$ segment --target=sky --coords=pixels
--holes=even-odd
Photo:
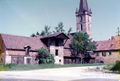
[[[67,31],[71,26],[72,28],[72,32],[75,32],[76,30],[76,21],[75,12],[77,7],[78,9],[80,0],[0,0],[0,33],[10,34],[24,36],[29,36],[33,33],[40,32],[43,30],[45,25],[51,26],[51,31],[55,30],[54,29],[54,27],[56,27],[59,22],[63,22],[64,24],[64,29]],[[88,0],[88,4],[92,11],[93,12],[92,17],[92,36],[93,40],[106,40],[113,36],[117,35],[117,27],[120,27],[120,0]]]

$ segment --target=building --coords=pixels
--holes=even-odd
[[[43,48],[47,49],[50,53],[54,55],[55,63],[56,64],[65,64],[74,63],[75,58],[77,62],[75,63],[82,63],[81,60],[81,58],[85,59],[87,58],[83,58],[80,54],[78,57],[73,57],[70,48],[71,41],[73,37],[73,35],[76,33],[71,33],[70,35],[66,35],[63,33],[54,33],[46,36],[44,36],[28,37],[12,35],[4,34],[0,34],[0,62],[7,64],[13,63],[14,64],[38,64],[38,61],[35,60],[37,54],[37,50],[43,47]],[[111,40],[99,41],[94,42],[98,45],[96,50],[93,51],[93,55],[92,53],[87,59],[91,59],[89,63],[95,63],[95,62],[99,63],[112,64],[119,60],[120,60],[120,36],[115,36],[110,39]],[[88,34],[91,39],[92,37],[92,29],[91,25],[92,19],[91,21],[92,16],[92,12],[91,9],[88,8],[87,0],[80,0],[80,4],[79,9],[76,10],[76,32],[81,32],[86,33]]]
[[[98,45],[96,50],[94,52],[96,59],[95,59],[97,63],[98,63],[113,64],[117,62],[118,61],[120,61],[120,36],[115,36],[111,37],[111,39],[103,41],[97,41],[96,44]]]
[[[77,7],[75,14],[76,14],[76,32],[80,32],[87,33],[88,34],[91,39],[92,37],[92,29],[91,25],[92,19],[91,21],[92,16],[92,12],[91,9],[88,8],[88,5],[87,0],[80,0],[79,10]],[[71,43],[71,41],[73,37],[74,33],[71,33],[69,36],[70,40],[69,38],[64,47],[64,51],[65,57],[64,58],[65,64],[72,63],[74,59],[75,60],[76,58],[77,62],[77,63],[81,63],[81,58],[82,56],[81,55],[77,57],[73,57],[70,55],[72,55],[70,50],[70,46],[69,46]],[[92,59],[94,58],[90,58],[88,59]]]
[[[91,56],[95,57],[95,62],[99,62],[107,64],[113,64],[117,61],[120,60],[120,36],[113,36],[110,40],[98,41],[96,41],[97,46],[98,45],[96,50],[94,52],[95,56],[93,55]],[[76,24],[77,30],[75,31],[80,32],[86,33],[88,34],[91,39],[92,37],[92,29],[91,25],[92,21],[91,19],[92,17],[92,13],[91,9],[88,8],[88,5],[87,0],[81,0],[80,3],[79,9],[76,10]],[[65,47],[66,48],[66,47],[68,48],[68,43],[70,43],[70,40]],[[69,51],[65,51],[69,54],[70,56],[70,52]],[[71,35],[70,38],[72,38]],[[69,50],[67,49],[65,49],[65,50]]]
[[[90,36],[88,37],[92,38],[92,29],[91,25],[92,21],[91,20],[92,16],[92,12],[91,9],[88,8],[87,0],[81,0],[80,3],[79,9],[76,9],[76,27],[77,25],[76,29],[77,27],[76,31],[78,32],[82,32],[85,33],[85,32]]]
[[[1,59],[3,60],[4,64],[12,64],[10,63],[15,64],[35,64],[39,63],[35,60],[37,54],[37,50],[43,47],[44,48],[45,48],[50,51],[50,53],[54,55],[55,63],[56,64],[64,64],[64,50],[63,52],[64,48],[64,45],[66,40],[70,38],[63,33],[56,33],[54,34],[53,34],[45,36],[39,37],[41,36],[31,37],[18,36],[5,34],[0,34],[0,45],[1,51],[0,49],[1,54],[2,58],[0,58]]]

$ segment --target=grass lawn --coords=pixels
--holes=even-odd
[[[0,64],[0,71],[4,71],[8,70],[8,66],[4,66]]]
[[[99,66],[104,64],[68,64],[62,65],[48,64],[34,65],[22,65],[8,64],[10,65],[2,66],[0,64],[0,70],[28,70],[41,69],[54,68],[60,68],[65,67],[63,68],[68,67],[76,67],[89,66]],[[1,67],[2,67],[2,68],[1,69]]]

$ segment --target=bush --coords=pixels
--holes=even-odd
[[[115,65],[113,66],[111,70],[114,71],[118,71],[120,74],[120,61],[117,61]]]
[[[39,64],[54,64],[54,56],[53,55],[49,53],[49,51],[43,48],[42,48],[38,50],[38,55],[36,56],[36,60],[38,60]]]

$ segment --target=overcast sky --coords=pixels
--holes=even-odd
[[[14,34],[15,35],[29,36],[33,33],[38,32],[36,31],[40,32],[43,30],[45,25],[47,25],[51,26],[51,31],[53,31],[54,27],[57,26],[58,23],[62,21],[63,22],[65,26],[64,28],[66,31],[70,28],[68,27],[72,27],[74,33],[76,30],[76,22],[75,11],[79,6],[79,4],[80,0],[0,0],[0,33]],[[116,35],[117,29],[117,27],[120,27],[120,0],[88,0],[89,9],[90,8],[91,8],[93,13],[92,16],[92,31],[93,39],[96,40],[104,40],[108,39],[112,36]]]

